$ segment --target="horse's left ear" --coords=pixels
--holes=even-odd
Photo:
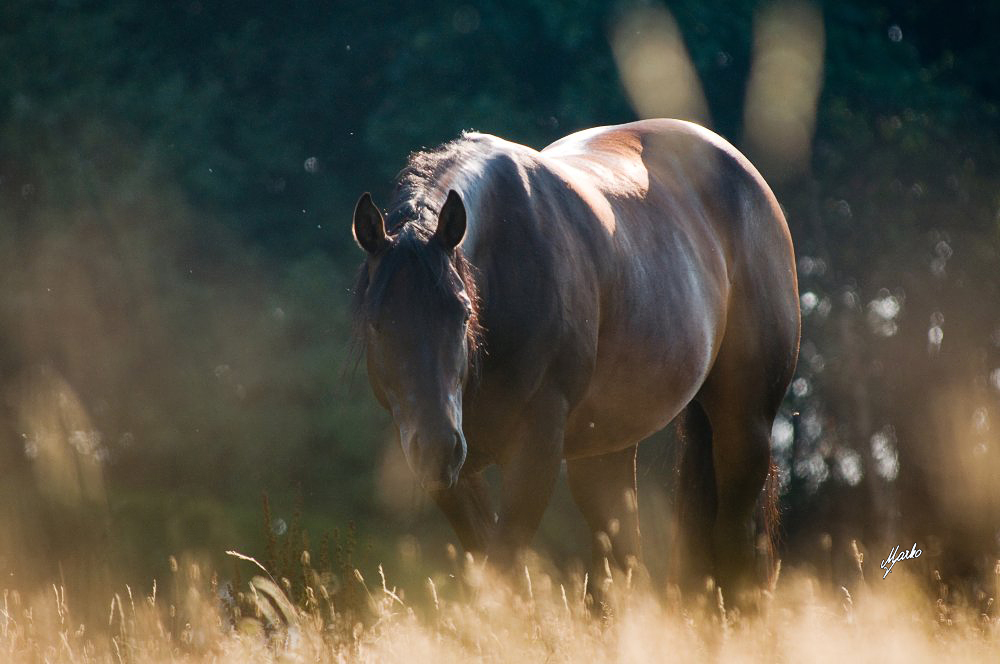
[[[357,202],[353,218],[353,234],[358,244],[370,254],[376,254],[387,245],[387,238],[383,216],[373,201],[369,193],[365,192]]]
[[[460,244],[465,235],[467,226],[467,216],[464,204],[459,194],[454,190],[450,190],[447,198],[441,209],[435,234],[435,238],[448,250],[452,250]]]

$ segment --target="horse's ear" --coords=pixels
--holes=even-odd
[[[383,216],[373,201],[369,193],[365,192],[358,201],[355,208],[353,219],[353,235],[358,244],[369,254],[374,254],[381,250],[387,244],[387,238]]]
[[[441,209],[435,234],[436,239],[448,250],[452,250],[460,244],[465,235],[467,226],[467,218],[465,206],[459,194],[454,190],[450,190],[447,198]]]

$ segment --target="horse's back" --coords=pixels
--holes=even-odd
[[[726,281],[781,292],[786,300],[794,300],[797,324],[797,290],[792,242],[786,222],[777,200],[759,172],[736,148],[712,131],[688,121],[669,119],[650,119],[614,126],[593,128],[572,134],[543,149],[542,154],[567,165],[607,200],[614,211],[614,241],[630,260],[644,260],[656,263],[665,256],[672,260],[695,259],[706,272],[724,271]]]
[[[566,164],[589,180],[591,185],[611,199],[644,197],[659,184],[686,189],[675,193],[683,195],[693,193],[722,195],[728,197],[747,193],[761,197],[758,201],[778,207],[771,191],[759,173],[741,152],[720,136],[697,124],[677,119],[648,119],[620,125],[591,128],[568,135],[543,149],[541,155]],[[632,188],[620,186],[625,182],[631,182]],[[778,218],[783,226],[784,220],[779,211]]]

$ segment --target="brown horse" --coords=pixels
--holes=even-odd
[[[376,397],[392,413],[408,463],[446,515],[467,551],[485,552],[502,566],[531,542],[565,458],[570,489],[593,534],[594,561],[628,566],[640,556],[635,467],[637,444],[688,409],[688,440],[680,464],[679,504],[684,579],[699,581],[712,574],[728,593],[749,582],[754,565],[754,506],[763,503],[766,520],[775,518],[769,439],[771,426],[797,362],[800,319],[792,243],[780,206],[759,173],[735,148],[710,131],[688,122],[658,119],[579,131],[539,151],[485,134],[469,133],[432,151],[414,154],[401,174],[386,218],[365,193],[355,207],[354,238],[368,254],[356,284],[357,322],[365,340],[368,374]],[[496,462],[502,473],[500,508],[495,512],[481,471]]]

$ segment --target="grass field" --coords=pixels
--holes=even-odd
[[[313,572],[308,555],[303,554],[301,580],[271,579],[256,561],[236,555],[249,580],[234,588],[192,562],[172,562],[170,578],[146,588],[108,588],[105,598],[75,597],[57,583],[28,596],[7,590],[0,601],[0,662],[29,662],[593,662],[990,662],[1000,657],[1000,624],[991,602],[1000,586],[1000,565],[984,586],[993,590],[970,601],[957,600],[946,586],[924,579],[900,562],[887,579],[860,580],[853,592],[825,585],[807,574],[785,571],[773,592],[763,592],[752,615],[728,608],[723,597],[709,587],[701,597],[682,601],[671,591],[651,588],[636,575],[606,579],[610,604],[602,613],[585,603],[582,575],[557,573],[535,559],[509,583],[497,581],[479,563],[455,561],[452,573],[441,572],[413,587],[397,588],[379,566],[369,571],[353,570],[342,580]],[[81,614],[102,616],[82,625]]]

